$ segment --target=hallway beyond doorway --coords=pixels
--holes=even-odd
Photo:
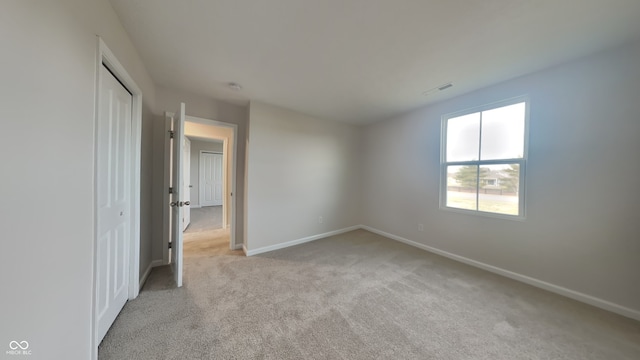
[[[230,234],[230,227],[222,228],[222,210],[223,206],[212,206],[192,209],[191,223],[184,233],[184,248],[185,266],[189,266],[188,258],[192,257],[209,256],[220,253],[225,253],[229,250]]]
[[[195,208],[191,209],[191,220],[190,224],[184,232],[186,234],[197,232],[220,229],[223,229],[222,216],[222,206],[206,206],[208,207]]]

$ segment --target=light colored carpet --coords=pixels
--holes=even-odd
[[[155,269],[140,296],[127,304],[100,346],[99,359],[458,359],[640,359],[640,323],[557,295],[431,254],[362,230],[360,230],[249,258],[238,251],[228,251],[228,241],[222,235],[216,242],[208,238],[185,243],[185,285],[179,289],[173,288],[168,267]]]
[[[183,246],[185,258],[185,262],[188,264],[189,259],[199,257],[209,257],[217,255],[223,255],[227,253],[229,249],[230,233],[230,228],[225,229],[220,229],[206,230],[195,232],[183,233]],[[245,256],[244,255],[243,251],[234,252],[234,254]]]
[[[190,210],[191,214],[190,223],[184,233],[190,233],[218,229],[222,228],[222,206],[207,206],[209,207],[195,208]]]

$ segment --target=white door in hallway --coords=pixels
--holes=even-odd
[[[223,204],[223,154],[206,152],[201,152],[200,157],[200,202],[201,206],[217,206]]]
[[[183,198],[185,202],[190,202],[190,195],[191,185],[190,176],[191,148],[191,143],[189,139],[185,137],[184,139],[183,158],[183,180],[184,178],[183,187]],[[183,222],[182,226],[183,232],[190,223],[191,219],[190,218],[191,213],[190,210],[190,206],[186,206],[183,210]]]
[[[97,220],[96,281],[98,343],[101,341],[128,299],[129,268],[130,228],[132,221],[130,191],[130,166],[131,158],[130,149],[132,118],[132,96],[104,66],[100,70],[100,97],[98,105],[96,183]]]
[[[173,272],[175,282],[178,287],[182,287],[183,269],[183,226],[182,228],[184,207],[188,207],[191,203],[185,199],[184,180],[183,154],[184,144],[185,103],[181,103],[179,110],[173,115],[173,140],[171,162],[169,167],[172,180],[172,184],[173,192],[170,203],[165,205],[170,207],[169,211],[173,211],[172,215],[171,230],[171,268]]]

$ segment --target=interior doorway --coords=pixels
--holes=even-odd
[[[190,170],[189,178],[191,183],[189,187],[191,202],[191,224],[185,229],[185,234],[189,233],[221,229],[229,229],[230,224],[225,223],[223,215],[230,204],[225,204],[225,179],[230,180],[224,165],[224,159],[226,155],[223,140],[189,136],[192,146],[189,154]]]
[[[183,174],[183,182],[190,197],[190,221],[184,230],[183,236],[185,243],[189,241],[189,234],[197,232],[200,239],[205,235],[201,230],[206,230],[198,226],[199,215],[210,217],[206,220],[217,220],[220,224],[220,231],[213,235],[220,241],[220,234],[224,235],[225,242],[230,250],[237,250],[235,238],[236,234],[236,198],[235,194],[237,149],[237,125],[199,117],[186,116],[184,124],[184,139],[190,143],[189,170],[188,180]],[[212,198],[219,202],[215,203],[200,202],[202,192],[208,189],[202,189],[200,178],[201,167],[200,158],[201,151],[217,154],[222,164],[218,164],[222,181],[222,186],[212,187],[212,191],[217,192]],[[171,249],[166,248],[164,254],[165,262],[169,263]],[[171,230],[165,234],[165,243],[171,243]],[[166,148],[170,149],[170,140]],[[165,181],[170,177],[167,173]],[[166,184],[171,187],[170,181]],[[213,206],[215,209],[206,209]],[[186,168],[182,167],[184,173]]]

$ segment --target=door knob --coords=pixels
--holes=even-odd
[[[170,205],[172,207],[174,207],[178,204],[175,202],[171,202]]]
[[[185,201],[184,204],[185,206],[189,206],[190,205],[190,201]]]

